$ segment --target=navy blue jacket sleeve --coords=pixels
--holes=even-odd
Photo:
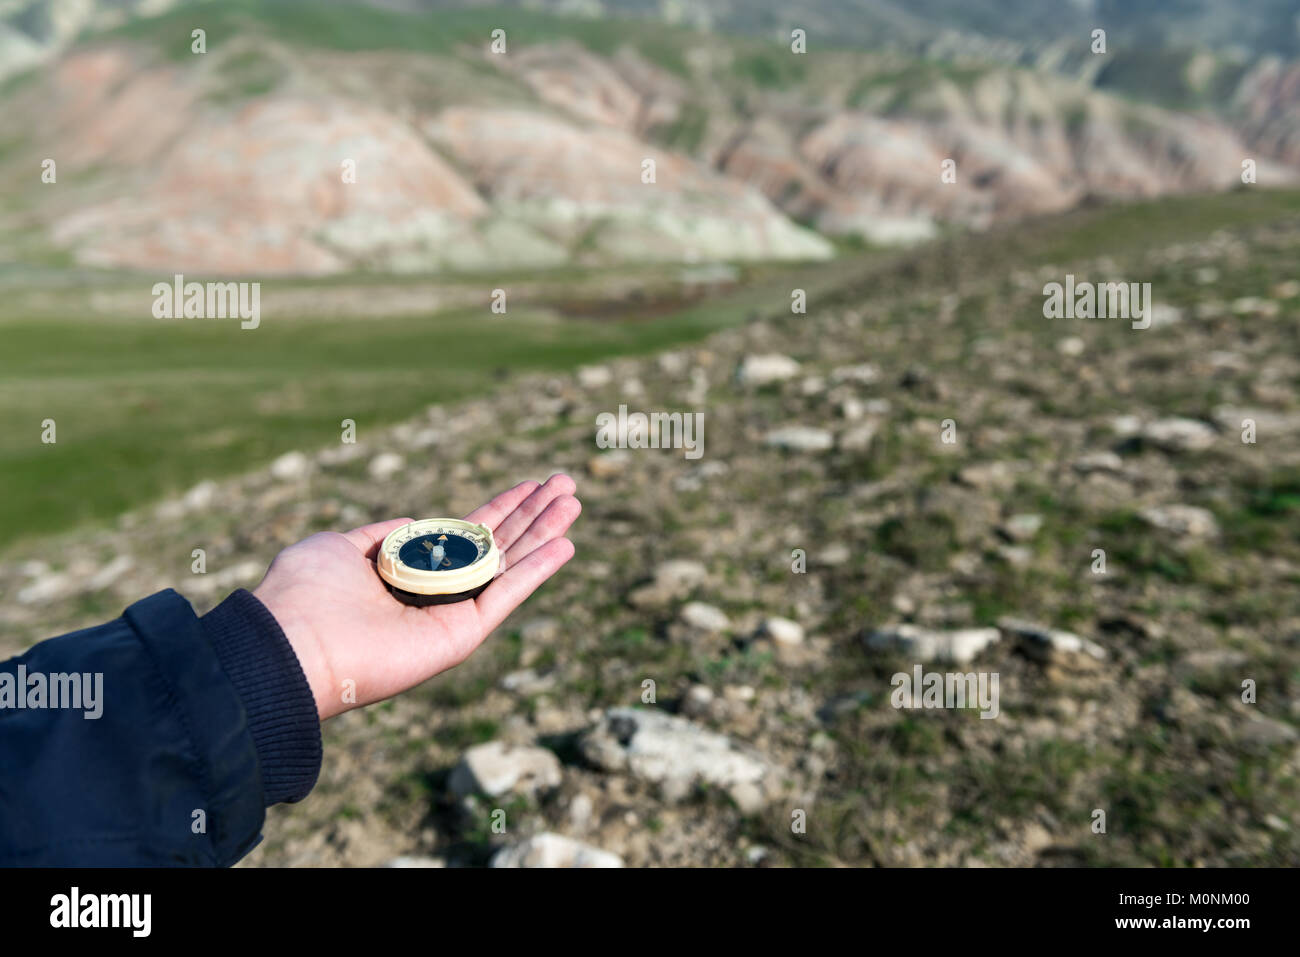
[[[292,650],[271,614],[250,593],[240,590],[201,619],[175,591],[166,590],[134,604],[117,621],[43,641],[23,655],[0,664],[0,864],[56,866],[184,865],[223,866],[236,862],[259,842],[266,804],[303,798],[314,784],[321,758],[319,722],[309,687]]]

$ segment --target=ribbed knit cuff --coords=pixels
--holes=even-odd
[[[248,717],[248,727],[258,753],[265,805],[299,801],[309,793],[317,780],[322,760],[320,727],[315,700],[294,650],[268,609],[248,591],[240,588],[198,621],[241,699]]]

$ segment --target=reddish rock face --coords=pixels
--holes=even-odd
[[[516,46],[507,57],[467,49],[435,57],[394,51],[347,53],[285,46],[249,36],[189,60],[168,61],[121,42],[72,49],[0,103],[18,129],[41,129],[40,140],[0,155],[0,172],[58,157],[60,189],[38,192],[19,225],[0,220],[0,236],[35,226],[82,264],[110,268],[238,274],[324,274],[363,269],[401,272],[654,261],[826,258],[833,250],[823,234],[857,234],[882,244],[925,239],[943,222],[974,227],[1069,208],[1090,195],[1133,197],[1231,187],[1251,141],[1261,145],[1259,183],[1293,180],[1300,155],[1291,146],[1300,70],[1264,63],[1245,76],[1238,92],[1242,134],[1220,121],[1133,104],[1046,73],[993,67],[963,85],[940,76],[918,89],[872,91],[852,109],[841,80],[797,89],[763,87],[735,77],[724,45],[687,51],[684,74],[651,63],[627,46],[606,57],[571,42]],[[948,159],[955,163],[955,181],[943,182],[939,172]]]

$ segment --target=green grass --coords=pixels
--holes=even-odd
[[[263,317],[259,329],[242,330],[237,320],[159,320],[149,316],[80,318],[73,307],[58,313],[0,315],[0,405],[15,424],[0,435],[0,542],[9,543],[34,533],[105,521],[131,508],[186,489],[204,479],[236,473],[292,450],[310,450],[339,442],[342,419],[355,419],[360,440],[384,425],[408,418],[426,407],[488,392],[502,375],[567,369],[617,355],[647,353],[694,340],[786,304],[791,281],[780,266],[749,271],[762,279],[722,300],[700,302],[647,319],[632,310],[615,319],[553,318],[514,298],[505,317],[477,309],[392,318]],[[42,421],[55,419],[57,443],[41,443]],[[336,278],[309,285],[326,292],[343,281]],[[356,285],[401,282],[359,276]],[[565,287],[561,273],[553,284],[557,297]],[[829,274],[844,264],[819,267]],[[104,285],[123,289],[119,278]]]
[[[342,419],[355,419],[362,439],[379,427],[408,418],[427,406],[488,392],[503,374],[564,369],[618,355],[646,353],[701,339],[716,330],[762,316],[788,315],[789,289],[806,288],[811,312],[842,302],[856,307],[901,289],[947,285],[960,276],[1047,262],[1061,264],[1099,254],[1118,256],[1170,241],[1186,241],[1218,229],[1277,221],[1300,213],[1300,191],[1245,191],[1215,196],[1170,198],[1129,206],[1092,208],[1052,220],[1007,227],[979,244],[948,240],[899,254],[870,251],[826,263],[748,267],[740,286],[726,295],[668,309],[652,304],[645,309],[573,307],[594,318],[569,318],[570,287],[591,299],[591,273],[570,269],[549,274],[552,291],[531,304],[512,297],[509,317],[492,317],[485,309],[393,318],[319,318],[265,316],[257,330],[241,330],[234,320],[158,320],[151,317],[88,317],[74,305],[38,311],[26,289],[14,287],[0,316],[0,402],[12,424],[0,437],[0,542],[10,543],[35,533],[109,520],[126,510],[188,488],[203,479],[238,473],[293,449],[310,450],[338,442]],[[914,541],[918,518],[911,518],[896,541],[880,543],[907,561],[937,565],[951,545],[943,527]],[[1277,490],[1262,489],[1253,505],[1262,523],[1294,510],[1293,484],[1279,480]],[[340,285],[388,287],[404,280],[360,275],[286,284],[328,291]],[[1174,581],[1198,575],[1195,565],[1148,569]],[[90,275],[85,281],[105,289],[131,289],[124,277]],[[58,444],[41,444],[41,422],[56,420]],[[542,318],[536,307],[555,306],[562,318]],[[39,289],[65,295],[62,284]]]
[[[208,52],[215,51],[229,37],[250,32],[271,40],[310,48],[346,51],[391,50],[445,55],[466,47],[487,48],[493,29],[506,30],[507,53],[512,46],[571,39],[599,54],[613,54],[624,46],[632,46],[650,61],[680,75],[687,73],[683,52],[690,31],[658,23],[640,21],[633,32],[620,20],[557,17],[539,12],[509,8],[429,11],[415,15],[367,5],[324,4],[292,0],[271,3],[266,0],[224,0],[194,5],[184,5],[158,17],[132,21],[105,35],[149,42],[174,61],[191,57],[191,30],[204,28]]]

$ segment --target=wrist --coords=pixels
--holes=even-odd
[[[200,625],[245,709],[248,730],[258,753],[265,804],[301,800],[313,787],[321,764],[320,724],[315,696],[296,652],[272,611],[255,596],[241,588],[200,619]]]

